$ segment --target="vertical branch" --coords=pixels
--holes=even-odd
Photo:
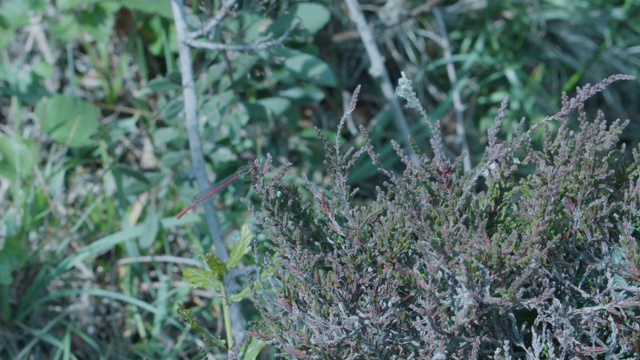
[[[198,129],[197,116],[198,108],[191,58],[191,52],[189,47],[186,42],[187,32],[184,9],[181,1],[177,0],[172,0],[171,2],[175,25],[179,51],[179,66],[182,79],[184,109],[185,117],[185,124],[188,136],[192,163],[197,185],[201,192],[210,187],[205,168],[205,162],[202,150],[202,143]],[[226,261],[230,258],[224,244],[216,209],[211,202],[205,202],[205,206],[207,223],[213,242],[216,248],[216,254],[221,260]]]
[[[414,163],[418,163],[418,157],[408,144],[408,140],[411,134],[401,107],[395,95],[393,86],[388,73],[384,65],[384,60],[379,50],[373,35],[370,30],[357,0],[345,0],[351,20],[355,23],[358,31],[371,63],[369,71],[372,77],[379,82],[383,95],[391,106],[394,115],[395,123],[403,138],[404,148]]]
[[[205,164],[201,139],[198,129],[197,116],[197,100],[191,60],[191,52],[187,42],[187,27],[185,19],[185,13],[182,0],[170,0],[175,23],[179,54],[179,66],[182,78],[184,108],[187,131],[193,168],[198,186],[201,192],[210,186],[205,169]],[[206,201],[204,205],[206,213],[207,226],[218,258],[226,262],[229,258],[229,254],[223,238],[219,221],[215,207],[211,201]],[[244,334],[240,331],[244,328],[245,320],[240,310],[238,303],[233,303],[231,310],[231,320],[234,327],[234,336],[236,343],[240,344]],[[229,296],[236,294],[238,287],[237,283],[233,278],[229,278],[227,290]]]
[[[459,90],[457,86],[458,81],[454,65],[453,65],[451,49],[446,28],[439,8],[434,7],[433,12],[441,34],[440,46],[442,47],[446,63],[447,72],[452,88],[452,98],[456,115],[456,129],[457,139],[463,153],[466,154],[463,160],[464,171],[467,172],[471,171],[471,165],[469,149],[466,138],[466,133],[464,125],[464,119],[463,114],[465,107],[462,102]]]

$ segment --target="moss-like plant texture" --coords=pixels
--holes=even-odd
[[[262,285],[273,290],[256,292],[263,319],[251,333],[278,348],[285,357],[331,359],[607,358],[629,358],[640,352],[640,251],[638,241],[640,187],[638,150],[629,155],[617,142],[626,122],[607,122],[602,112],[588,120],[583,102],[617,80],[630,80],[631,76],[615,75],[596,85],[579,88],[574,99],[563,95],[561,110],[526,130],[521,127],[506,142],[498,138],[508,103],[505,99],[488,139],[484,161],[473,171],[464,174],[459,159],[446,158],[438,123],[433,127],[432,156],[422,156],[418,163],[411,162],[397,144],[395,148],[407,167],[401,176],[382,168],[369,142],[361,149],[344,151],[323,137],[327,154],[326,166],[332,180],[325,190],[306,182],[315,202],[304,204],[298,189],[285,188],[280,181],[286,167],[270,180],[265,177],[270,163],[254,170],[256,195],[262,200],[262,211],[254,210],[260,233],[268,238],[268,256],[263,257],[263,266],[273,273]],[[356,190],[346,184],[355,159],[366,153],[388,179],[375,200],[365,206],[353,204]],[[542,148],[531,146],[531,135],[538,129],[546,131]],[[419,107],[406,82],[403,89],[410,107]],[[572,130],[569,119],[577,117],[579,126]],[[356,91],[347,115],[355,108]]]

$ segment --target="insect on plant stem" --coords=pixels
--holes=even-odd
[[[249,172],[251,165],[245,165],[237,170],[235,173],[220,181],[214,184],[210,189],[206,191],[200,196],[196,196],[193,203],[184,209],[177,215],[177,219],[179,219],[185,215],[189,211],[204,201],[224,188],[229,185],[240,179],[240,177]]]

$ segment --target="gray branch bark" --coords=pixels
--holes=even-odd
[[[177,36],[179,53],[179,66],[182,78],[185,121],[189,142],[192,163],[198,188],[202,191],[210,186],[206,171],[204,156],[202,150],[202,143],[198,128],[198,106],[191,60],[191,50],[187,43],[188,35],[184,9],[182,0],[171,0],[171,4]],[[229,254],[222,233],[216,209],[211,201],[204,202],[207,226],[218,257],[224,261],[229,261]],[[243,331],[246,321],[237,302],[231,305],[231,322],[233,326],[234,342],[241,345],[244,335]],[[224,278],[227,285],[227,292],[229,296],[233,295],[238,292],[239,286],[234,278]]]

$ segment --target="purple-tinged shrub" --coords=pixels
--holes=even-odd
[[[264,257],[263,266],[273,274],[264,286],[272,291],[255,292],[263,318],[252,334],[277,347],[285,357],[320,359],[450,359],[631,358],[640,352],[640,251],[638,242],[640,222],[640,153],[634,150],[632,159],[625,158],[625,146],[615,147],[626,122],[607,122],[601,112],[590,122],[584,110],[584,102],[617,80],[630,80],[630,76],[614,75],[596,85],[579,88],[575,98],[562,97],[562,110],[524,131],[521,125],[509,142],[499,142],[498,133],[508,105],[506,99],[490,132],[484,160],[472,173],[462,173],[461,157],[452,161],[444,155],[440,127],[436,122],[431,142],[433,154],[414,165],[395,143],[395,148],[407,167],[401,177],[382,168],[368,139],[363,149],[343,151],[318,132],[327,152],[326,167],[332,179],[327,189],[320,189],[306,181],[315,203],[304,203],[297,189],[286,188],[280,183],[285,167],[271,181],[265,177],[271,161],[255,172],[255,190],[262,203],[262,212],[255,211],[260,233],[268,238],[269,256]],[[347,185],[348,174],[358,157],[366,152],[388,179],[376,200],[364,206],[353,205],[356,190]],[[531,143],[531,134],[542,126],[545,131],[543,147],[536,150]],[[410,107],[419,107],[407,81],[400,84]],[[355,107],[358,89],[339,126],[338,135],[346,117]],[[570,129],[569,118],[577,112],[579,129]],[[555,132],[549,124],[557,123]]]

